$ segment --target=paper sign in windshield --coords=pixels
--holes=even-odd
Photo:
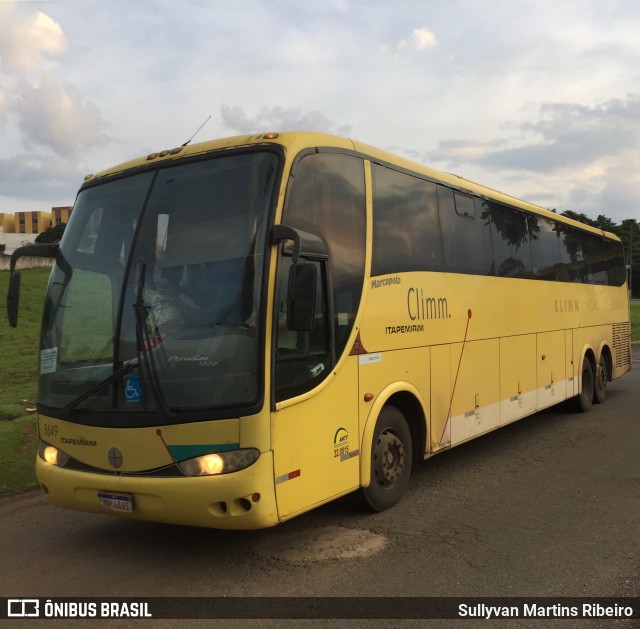
[[[56,347],[48,349],[40,351],[40,374],[44,374],[55,373],[57,365],[57,356],[58,348]]]

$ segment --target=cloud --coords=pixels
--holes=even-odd
[[[397,46],[397,50],[403,50],[422,51],[435,46],[438,43],[434,33],[424,27],[422,28],[413,29],[412,33],[409,39],[402,39]]]
[[[104,146],[110,139],[101,131],[106,126],[97,107],[91,103],[85,101],[71,85],[59,83],[54,77],[46,76],[41,79],[40,85],[35,86],[25,83],[19,85],[15,101],[19,128],[23,135],[27,145],[45,147],[68,159],[78,157],[88,149]]]
[[[79,186],[82,182],[82,177],[85,172],[78,167],[63,160],[58,161],[33,154],[19,154],[7,159],[0,159],[0,189],[4,197],[23,197],[27,189],[30,201],[39,201],[48,204],[66,204],[72,201]]]
[[[436,162],[466,173],[480,169],[480,173],[472,176],[483,181],[494,179],[493,185],[543,205],[565,209],[576,209],[593,214],[601,213],[618,219],[626,214],[637,215],[637,199],[640,194],[640,179],[636,166],[640,161],[640,95],[630,94],[624,97],[589,105],[578,103],[542,103],[535,111],[536,117],[516,126],[509,137],[484,140],[446,139],[439,142],[437,149],[425,155],[425,161]]]
[[[628,168],[622,163],[614,164],[604,172],[601,181],[601,186],[592,199],[581,200],[581,205],[590,204],[594,209],[594,214],[596,209],[609,216],[613,215],[622,218],[631,218],[640,219],[640,213],[638,209],[638,198],[640,198],[640,178],[636,166],[640,160],[640,150],[627,154],[630,160]],[[577,187],[571,190],[571,202],[575,199],[577,207],[581,188]]]
[[[228,128],[234,131],[242,133],[249,133],[256,130],[256,123],[250,120],[242,108],[238,106],[231,107],[226,104],[222,104],[220,108],[220,112],[223,124]]]
[[[427,153],[424,157],[425,161],[438,162],[443,162],[451,166],[456,166],[467,163],[480,163],[484,161],[488,154],[499,152],[497,148],[505,145],[505,140],[477,140],[455,139],[446,139],[440,141],[436,150]]]
[[[0,88],[0,126],[6,124],[8,120],[8,111],[9,109],[8,100],[4,92]]]
[[[584,167],[602,160],[610,160],[640,146],[640,97],[630,93],[625,99],[612,99],[601,104],[587,105],[576,103],[543,103],[537,111],[538,119],[521,124],[514,140],[498,139],[486,142],[460,140],[441,140],[437,150],[431,153],[430,157],[449,164],[472,163],[487,167],[548,173],[567,168]]]
[[[433,32],[424,27],[412,29],[410,36],[408,38],[402,39],[392,47],[386,44],[380,45],[380,50],[386,54],[393,53],[397,54],[407,52],[422,52],[437,45],[438,41]]]
[[[4,3],[0,11],[0,123],[20,132],[25,148],[44,147],[68,160],[81,157],[82,153],[88,149],[103,146],[110,140],[103,132],[105,126],[99,109],[93,104],[85,100],[74,86],[59,79],[60,69],[52,58],[62,55],[68,49],[68,41],[60,24],[45,13],[21,6],[19,11],[14,3]]]
[[[300,108],[269,107],[263,107],[254,118],[249,118],[241,107],[222,104],[220,110],[222,121],[225,127],[235,132],[248,133],[259,131],[271,131],[276,130],[285,131],[300,130],[313,131],[343,135],[350,135],[352,131],[351,125],[338,125],[316,109],[304,113]]]
[[[87,12],[78,11],[73,2],[0,2],[0,131],[5,159],[28,154],[39,155],[28,174],[42,186],[56,184],[47,174],[47,159],[82,172],[94,171],[125,158],[182,143],[212,111],[215,115],[197,139],[272,130],[307,129],[347,135],[459,174],[546,205],[586,211],[594,201],[603,200],[602,208],[623,203],[616,192],[632,198],[640,143],[636,123],[636,99],[625,95],[640,79],[640,5],[627,0],[612,3],[539,1],[528,6],[494,1],[492,9],[470,0],[423,4],[410,0],[389,3],[337,0],[309,4],[295,0],[191,2],[187,10],[179,3],[160,0],[149,13],[147,3],[91,3],[91,28],[87,28]],[[24,175],[22,198],[30,198],[29,176]]]
[[[535,123],[523,125],[522,131],[529,131],[538,137],[539,141],[521,146],[488,153],[485,158],[487,164],[502,167],[547,172],[569,167],[583,166],[616,156],[640,146],[640,98],[630,94],[626,99],[612,99],[602,104],[590,106],[573,103],[551,103],[542,105],[540,109],[540,119]]]
[[[25,17],[19,16],[13,12],[10,4],[3,12],[2,26],[0,26],[0,66],[5,73],[11,76],[18,76],[22,74],[41,70],[45,55],[55,56],[67,51],[68,43],[60,25],[47,15],[39,11],[27,14]]]

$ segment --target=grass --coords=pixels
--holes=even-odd
[[[31,269],[22,271],[21,301],[18,327],[14,329],[8,326],[4,313],[0,313],[0,417],[0,495],[16,494],[36,486],[34,471],[34,460],[38,446],[35,406],[37,392],[38,344],[44,296],[50,269]],[[632,340],[640,343],[640,304],[633,304],[631,308],[631,320]],[[7,291],[9,275],[8,271],[0,271],[0,295],[5,296]]]
[[[38,445],[35,406],[37,392],[38,344],[44,297],[50,269],[32,269],[22,271],[19,320],[17,329],[9,328],[5,312],[0,312],[0,406],[0,495],[20,493],[36,485],[34,470],[34,461]],[[0,276],[0,295],[4,298],[8,287],[9,271],[1,271]]]
[[[640,342],[640,304],[633,304],[631,307],[631,330],[632,342]]]

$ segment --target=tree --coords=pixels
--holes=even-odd
[[[616,233],[615,230],[617,226],[615,222],[611,219],[601,214],[597,218],[595,222],[597,227],[605,231]]]
[[[561,215],[566,217],[588,225],[594,227],[598,227],[597,222],[591,219],[583,213],[580,213],[568,210],[561,213]]]
[[[56,243],[60,242],[66,226],[67,225],[63,223],[57,225],[53,227],[48,228],[43,232],[38,235],[35,240],[36,243]]]

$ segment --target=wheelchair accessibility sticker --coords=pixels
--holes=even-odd
[[[127,402],[137,403],[141,401],[141,383],[139,375],[129,375],[124,378],[124,388],[125,398]]]

